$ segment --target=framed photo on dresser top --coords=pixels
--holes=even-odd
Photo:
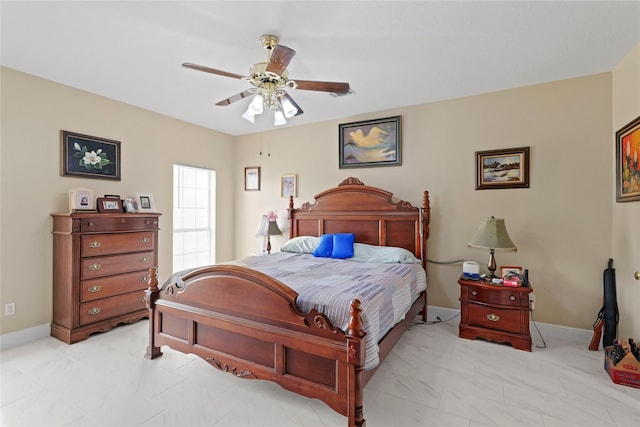
[[[152,193],[136,193],[137,205],[137,212],[144,212],[148,213],[152,212],[156,212],[156,208],[153,197]]]
[[[103,213],[123,213],[123,206],[122,201],[119,196],[105,196],[97,199],[97,208],[98,212]]]
[[[76,188],[68,191],[69,205],[69,212],[71,213],[75,211],[94,211],[95,207],[93,191],[87,188]]]

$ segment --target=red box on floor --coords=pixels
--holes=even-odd
[[[604,367],[614,383],[640,388],[640,364],[629,350],[629,346],[626,341],[620,340],[622,347],[627,351],[626,355],[622,358],[618,364],[614,365],[611,355],[614,346],[605,347],[605,354]]]

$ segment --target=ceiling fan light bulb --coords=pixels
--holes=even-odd
[[[262,96],[263,95],[257,94],[249,106],[254,115],[258,115],[263,113],[264,106],[263,108],[263,106],[264,100]]]
[[[241,116],[245,119],[252,123],[254,123],[255,119],[255,114],[250,105],[243,115]]]
[[[283,98],[281,102],[283,111],[286,118],[290,118],[296,115],[298,111],[298,109],[292,104],[288,98]]]
[[[281,110],[276,110],[274,114],[274,125],[277,126],[283,125],[287,123],[286,122],[284,114]]]

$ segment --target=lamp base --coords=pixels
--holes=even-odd
[[[490,249],[490,255],[489,260],[487,266],[489,272],[488,279],[490,280],[497,277],[494,273],[497,267],[494,254],[495,250],[494,249]]]
[[[267,248],[267,253],[270,254],[271,249],[270,236],[267,236],[267,243],[266,250]],[[495,268],[494,269],[495,271]]]

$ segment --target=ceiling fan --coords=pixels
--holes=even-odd
[[[182,64],[183,67],[214,74],[249,81],[254,87],[215,103],[219,106],[226,106],[255,94],[255,97],[242,117],[254,123],[255,116],[261,114],[266,109],[274,111],[275,115],[274,125],[281,125],[286,123],[286,119],[302,114],[302,110],[285,90],[286,88],[305,90],[327,92],[337,95],[345,95],[351,92],[348,83],[301,80],[292,80],[288,78],[287,66],[296,54],[294,50],[278,43],[278,37],[271,35],[262,35],[259,40],[268,53],[268,61],[257,63],[250,67],[249,76],[244,76],[188,62]]]

